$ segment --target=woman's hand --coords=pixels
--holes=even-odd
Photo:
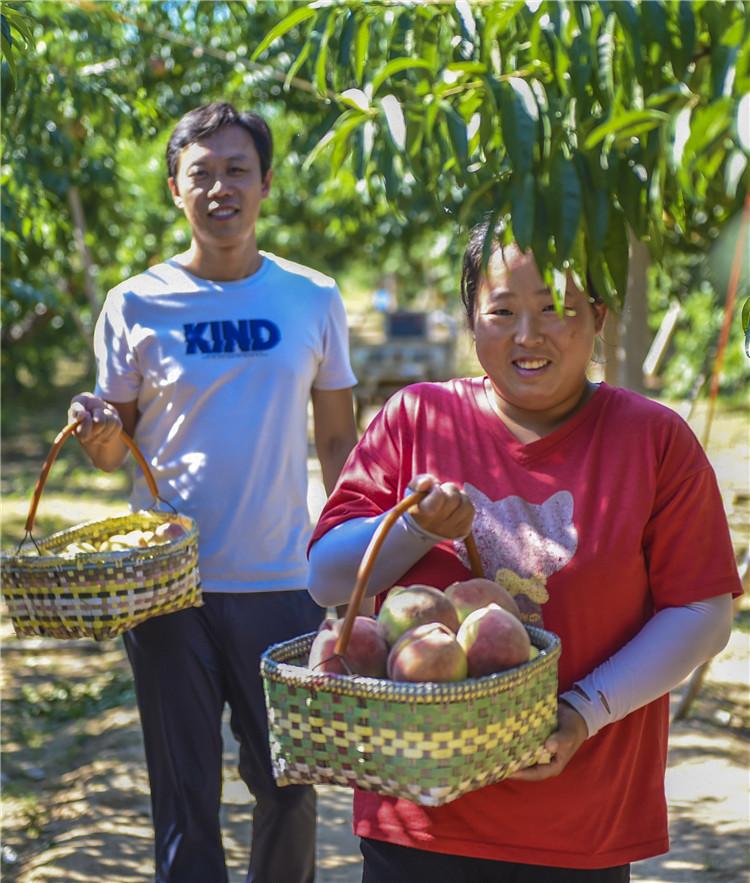
[[[440,483],[433,475],[423,474],[413,478],[408,487],[412,491],[428,493],[416,506],[409,510],[409,514],[422,529],[447,539],[463,538],[470,532],[474,515],[474,507],[465,492],[452,482]]]
[[[81,393],[72,398],[68,411],[68,422],[80,421],[75,433],[78,439],[83,443],[106,444],[119,436],[123,426],[118,410],[107,402],[92,393]]]
[[[518,771],[507,777],[511,780],[528,781],[538,781],[559,775],[588,736],[587,726],[581,715],[565,702],[560,702],[558,706],[558,729],[547,738],[545,746],[552,756],[550,763],[541,763]]]

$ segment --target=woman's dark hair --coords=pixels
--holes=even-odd
[[[187,146],[208,137],[224,127],[235,125],[244,129],[251,137],[259,157],[262,177],[266,175],[272,164],[273,145],[271,132],[265,120],[257,114],[250,112],[239,112],[229,102],[214,102],[197,108],[187,113],[179,120],[170,137],[166,150],[166,158],[169,177],[176,177],[180,153]]]
[[[469,234],[468,244],[464,253],[461,281],[461,298],[466,314],[469,327],[474,328],[474,313],[479,285],[486,270],[486,262],[497,249],[503,247],[498,236],[499,231],[496,229],[494,234],[495,238],[485,259],[485,244],[489,229],[489,221],[484,221],[472,228]],[[588,271],[586,277],[586,293],[596,303],[603,302]]]

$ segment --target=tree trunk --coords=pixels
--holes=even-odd
[[[648,325],[647,278],[650,257],[647,245],[637,240],[629,229],[630,256],[626,297],[622,317],[621,339],[623,344],[624,356],[621,363],[620,386],[639,392],[645,392],[643,364],[649,349],[651,336]]]
[[[618,386],[620,382],[620,362],[621,358],[620,345],[621,314],[609,310],[601,336],[601,354],[604,364],[604,381],[611,386]]]

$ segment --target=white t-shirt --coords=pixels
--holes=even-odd
[[[134,438],[151,468],[163,498],[198,522],[200,537],[200,571],[204,591],[264,591],[305,589],[307,573],[306,548],[310,530],[307,502],[307,407],[311,387],[323,390],[349,388],[357,382],[349,364],[347,323],[342,299],[333,279],[265,252],[260,270],[246,279],[218,283],[192,276],[173,260],[158,264],[109,291],[96,327],[97,393],[112,402],[136,401],[140,415]],[[136,467],[131,503],[133,509],[150,507],[153,501],[140,469]]]

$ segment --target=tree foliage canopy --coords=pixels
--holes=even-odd
[[[623,299],[628,271],[627,229],[646,242],[657,260],[669,249],[704,250],[742,203],[750,178],[750,20],[745,3],[677,0],[534,0],[495,0],[483,3],[375,3],[349,0],[301,5],[269,31],[252,56],[311,80],[329,109],[326,132],[312,150],[308,162],[327,152],[332,175],[346,165],[372,190],[382,189],[395,210],[407,216],[416,202],[429,198],[462,225],[489,216],[524,248],[531,247],[553,286],[560,288],[560,270],[569,267],[592,279],[610,303]]]
[[[2,364],[5,389],[20,375],[41,386],[48,381],[59,353],[85,353],[104,293],[123,278],[186,246],[189,230],[169,199],[163,155],[166,137],[180,115],[199,104],[222,98],[261,111],[272,125],[276,145],[274,185],[258,230],[263,247],[336,274],[358,261],[371,273],[394,272],[411,292],[437,278],[454,293],[465,228],[489,214],[521,243],[531,245],[554,286],[566,265],[591,274],[610,301],[620,298],[627,273],[627,227],[648,242],[656,259],[707,254],[748,191],[750,142],[750,65],[746,6],[736,0],[654,0],[450,3],[260,0],[253,2],[120,2],[5,0],[0,11],[0,53],[2,57]]]

